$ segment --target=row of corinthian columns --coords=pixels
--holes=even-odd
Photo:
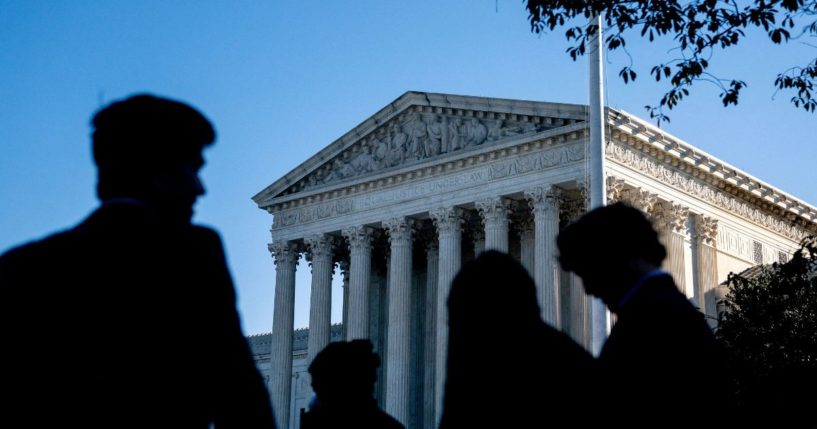
[[[693,282],[695,289],[692,293],[694,302],[711,322],[717,317],[716,300],[713,295],[715,289],[718,285],[718,275],[716,241],[718,220],[700,214],[692,215],[689,208],[671,201],[661,201],[656,194],[637,187],[626,186],[623,180],[608,176],[608,203],[621,201],[641,210],[650,217],[667,251],[667,256],[662,267],[671,274],[676,284],[682,293],[686,293],[686,272],[687,262],[685,258],[686,234],[689,222],[693,233],[691,237],[696,257]]]
[[[509,252],[509,223],[515,223],[520,235],[520,261],[534,277],[543,320],[556,327],[565,326],[577,340],[587,337],[587,301],[576,278],[562,275],[557,263],[555,238],[559,231],[560,215],[570,211],[584,211],[584,203],[567,199],[560,187],[548,185],[525,190],[522,202],[498,196],[474,202],[484,227],[471,232],[475,255],[487,249]],[[461,267],[463,252],[463,229],[466,219],[463,208],[451,206],[429,209],[428,214],[437,233],[425,240],[427,263],[425,296],[419,298],[426,309],[422,332],[424,352],[422,357],[424,395],[421,399],[425,412],[422,427],[435,427],[441,416],[448,339],[447,320],[447,299],[453,279]],[[406,216],[384,220],[381,225],[388,238],[386,322],[388,327],[384,355],[384,409],[407,426],[410,418],[411,353],[413,244],[414,219]],[[294,242],[275,242],[269,246],[277,265],[271,359],[270,391],[279,427],[288,428],[292,383],[292,346],[295,276],[300,247]],[[370,329],[370,287],[372,283],[372,256],[377,228],[355,224],[340,231],[348,245],[348,276],[344,293],[344,327],[346,340],[373,338]],[[685,283],[684,236],[689,210],[676,204],[658,201],[655,195],[614,181],[608,181],[609,201],[626,201],[651,215],[668,249],[667,269],[682,289]],[[310,361],[329,342],[331,306],[331,283],[333,268],[333,236],[327,233],[303,238],[312,271],[312,281],[309,334],[307,355]],[[698,262],[695,294],[701,301],[699,306],[714,315],[714,300],[703,302],[717,282],[717,262],[714,244],[718,221],[700,216],[694,216]],[[571,314],[561,315],[563,298]],[[567,222],[579,216],[575,213],[566,217]],[[562,297],[560,291],[569,291],[568,296]],[[563,287],[560,282],[564,279],[570,282]]]
[[[424,427],[434,426],[441,416],[447,345],[447,297],[454,277],[461,268],[464,209],[451,206],[428,210],[437,235],[425,245],[428,258],[425,304],[423,367],[427,369],[425,376],[424,409],[429,410],[424,417]],[[387,316],[388,331],[385,355],[385,410],[406,425],[409,419],[411,358],[411,287],[413,231],[411,217],[387,219],[381,224],[389,239]],[[559,226],[558,192],[553,186],[530,189],[524,195],[533,219],[529,226],[520,228],[522,262],[535,278],[543,316],[548,323],[559,324],[558,270],[555,265],[555,237]],[[291,404],[292,341],[294,303],[295,271],[300,251],[294,242],[277,242],[269,246],[276,263],[276,285],[272,344],[270,390],[279,426],[289,428],[289,411]],[[373,244],[375,228],[359,225],[343,229],[341,233],[348,244],[349,253],[347,287],[345,291],[345,336],[347,340],[371,338],[369,292],[371,281]],[[310,322],[307,354],[309,361],[330,342],[331,284],[333,269],[333,238],[326,233],[303,238],[312,273],[310,304]],[[473,233],[474,253],[478,254],[487,249],[509,252],[509,225],[516,203],[501,196],[475,202],[483,227]]]

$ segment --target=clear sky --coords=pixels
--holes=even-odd
[[[258,1],[50,1],[4,0],[0,10],[0,250],[78,223],[97,205],[94,194],[95,172],[91,161],[88,122],[94,111],[107,102],[138,92],[150,92],[186,101],[203,111],[216,125],[219,141],[208,152],[203,177],[208,193],[197,205],[195,221],[220,230],[238,292],[245,333],[259,333],[271,330],[275,269],[267,249],[271,216],[255,207],[252,196],[408,90],[574,103],[587,103],[586,62],[569,60],[562,30],[539,37],[530,33],[523,2],[490,0],[310,2]],[[756,37],[735,51],[712,59],[715,71],[725,77],[738,77],[749,83],[738,107],[721,108],[716,87],[697,83],[692,96],[671,113],[672,122],[663,126],[668,132],[809,203],[817,203],[814,171],[817,166],[817,116],[791,107],[787,93],[775,96],[772,85],[776,72],[816,57],[817,49],[795,40],[785,49],[773,49],[763,34],[748,32]],[[607,104],[647,118],[643,105],[656,103],[664,87],[653,83],[648,74],[654,61],[672,56],[667,44],[648,45],[628,40],[640,76],[635,85],[623,85],[616,74],[628,57],[615,51],[608,57]],[[305,262],[298,269],[295,326],[307,326],[310,276]],[[333,321],[340,320],[338,299],[333,300]]]

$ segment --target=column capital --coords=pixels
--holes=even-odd
[[[450,234],[460,231],[464,222],[462,209],[455,207],[442,207],[430,210],[429,215],[432,220],[434,226],[437,230],[439,235]]]
[[[342,230],[342,234],[349,244],[351,252],[371,251],[374,234],[374,229],[366,226],[352,226],[354,227],[349,227]]]
[[[651,214],[653,212],[654,206],[657,202],[657,194],[639,188],[631,187],[626,187],[621,190],[619,201],[626,203],[642,211],[647,214]]]
[[[402,217],[397,218],[393,218],[383,221],[383,228],[387,231],[389,242],[394,245],[397,242],[411,242],[413,231],[413,219]]]
[[[558,213],[559,205],[562,198],[562,193],[560,189],[554,186],[547,186],[545,187],[537,187],[530,189],[524,191],[524,195],[529,205],[535,216],[548,213],[554,215]]]
[[[612,204],[616,202],[621,201],[622,195],[625,188],[625,184],[624,180],[619,178],[615,176],[608,176],[606,180],[607,203]]]
[[[570,198],[563,198],[560,208],[560,219],[568,223],[575,221],[587,212],[588,202],[584,195],[580,194],[578,197]]]
[[[287,241],[279,241],[268,244],[268,248],[274,260],[274,265],[292,265],[294,269],[298,262],[299,256],[298,246],[295,243]]]
[[[486,225],[499,224],[508,221],[508,216],[511,210],[510,209],[511,206],[510,201],[502,197],[491,197],[475,202],[475,205],[483,221]]]
[[[652,213],[653,222],[659,230],[667,230],[681,234],[685,232],[686,228],[686,224],[689,214],[689,208],[682,205],[664,201],[654,205]]]
[[[702,244],[715,245],[718,231],[718,220],[707,216],[699,215],[695,217],[695,239],[702,243]]]
[[[327,259],[331,261],[333,254],[334,238],[326,234],[317,234],[303,239],[308,248],[307,255],[307,260],[322,259]]]

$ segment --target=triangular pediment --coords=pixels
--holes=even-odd
[[[364,179],[413,165],[466,153],[471,150],[526,136],[531,136],[556,128],[584,121],[586,117],[586,106],[577,105],[415,92],[407,92],[396,100],[260,192],[252,199],[262,208],[276,198],[297,193],[309,193]]]

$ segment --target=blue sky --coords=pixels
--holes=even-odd
[[[522,1],[307,2],[259,1],[110,1],[37,2],[5,0],[0,7],[0,250],[78,223],[96,206],[88,122],[94,111],[107,102],[138,92],[150,92],[190,102],[213,120],[218,132],[218,143],[206,153],[208,164],[202,173],[208,193],[197,205],[195,221],[220,230],[239,295],[239,306],[247,334],[271,330],[275,269],[267,249],[271,216],[256,208],[250,197],[406,91],[411,90],[574,103],[587,103],[586,62],[569,60],[562,30],[540,36],[530,33]],[[815,57],[817,49],[796,40],[784,49],[775,49],[762,33],[748,32],[754,38],[730,53],[713,58],[713,71],[724,77],[738,77],[749,83],[738,107],[722,108],[713,85],[696,84],[692,95],[671,113],[672,122],[662,127],[681,139],[809,203],[817,204],[817,191],[812,176],[817,160],[817,116],[791,107],[788,94],[774,94],[772,83],[777,72]],[[653,62],[672,57],[668,43],[649,45],[628,40],[639,76],[636,84],[622,85],[616,70],[629,60],[617,51],[608,57],[607,104],[646,118],[643,105],[655,104],[664,89],[647,76]],[[296,327],[308,324],[309,278],[307,264],[299,265],[296,298]],[[340,320],[339,301],[334,299],[333,320]]]

